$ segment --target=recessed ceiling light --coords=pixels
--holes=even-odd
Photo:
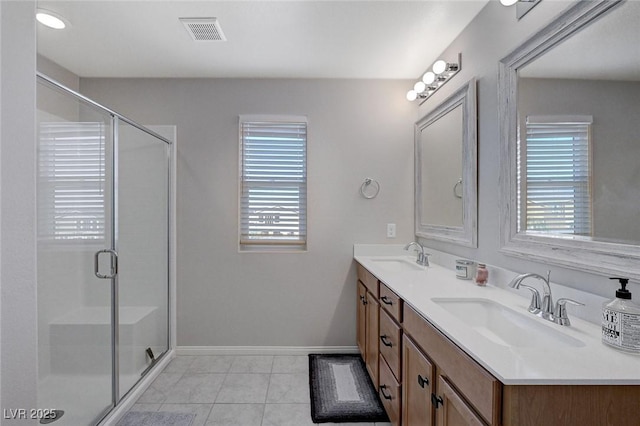
[[[65,20],[59,15],[53,12],[47,10],[41,9],[37,9],[36,18],[40,23],[50,28],[55,29],[64,29],[66,26]]]

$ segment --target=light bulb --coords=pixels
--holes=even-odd
[[[409,90],[406,95],[407,100],[409,101],[413,101],[417,99],[417,94],[415,90]]]
[[[42,9],[38,9],[36,15],[36,19],[42,24],[50,28],[55,29],[65,29],[66,25],[63,19],[51,12]]]
[[[414,91],[419,94],[425,91],[426,87],[425,83],[421,81],[419,81],[415,83],[414,87]]]
[[[500,0],[501,4],[504,6],[511,6],[518,2],[520,0]]]
[[[432,68],[434,73],[438,75],[442,73],[446,70],[447,64],[444,60],[439,60],[435,62]]]
[[[429,71],[423,75],[422,80],[424,83],[428,85],[434,82],[435,80],[435,75],[433,72]]]

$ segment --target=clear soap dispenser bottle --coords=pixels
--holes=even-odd
[[[640,353],[640,307],[631,301],[632,296],[630,291],[625,288],[629,280],[625,278],[609,278],[620,282],[621,288],[616,291],[616,298],[609,302],[603,303],[602,320],[602,342],[615,348],[624,351],[636,353]]]

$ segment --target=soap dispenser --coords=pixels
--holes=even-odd
[[[602,320],[602,342],[615,348],[624,351],[636,353],[640,353],[640,307],[631,301],[632,295],[630,291],[626,289],[629,280],[625,278],[610,278],[610,279],[619,281],[621,288],[616,291],[616,298],[609,302],[603,303]]]

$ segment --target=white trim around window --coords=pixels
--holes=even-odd
[[[302,251],[306,249],[307,235],[307,117],[300,116],[241,115],[239,122],[239,246],[241,251],[282,251]]]

